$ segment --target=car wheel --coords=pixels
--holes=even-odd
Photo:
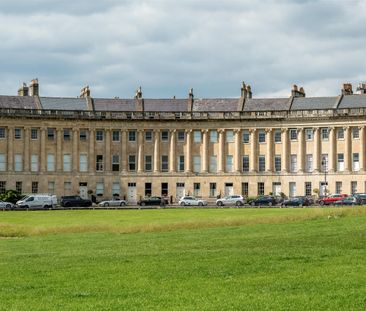
[[[145,202],[141,202],[140,205],[141,206],[145,206],[147,204]]]
[[[268,205],[270,207],[273,205],[272,202],[269,202]]]
[[[301,203],[300,202],[299,207],[303,207],[303,204]]]
[[[10,208],[9,209],[12,207],[10,206],[12,205],[8,204],[7,203],[6,208]]]
[[[127,204],[125,202],[121,202],[120,205],[121,206],[125,206]]]
[[[223,202],[219,201],[218,203],[217,201],[217,206],[223,206]]]
[[[255,202],[251,202],[250,204],[251,206],[255,206],[256,205]]]
[[[324,205],[324,201],[320,201],[319,203],[322,207]]]
[[[198,206],[203,206],[203,204],[204,203],[200,202],[199,201]]]
[[[102,206],[107,207],[109,206],[109,203],[103,203],[105,204]]]
[[[181,202],[180,204],[181,206],[185,206],[186,205],[185,202]]]
[[[235,205],[238,206],[242,206],[242,202],[238,201],[237,201]]]

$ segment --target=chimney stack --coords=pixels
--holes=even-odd
[[[26,83],[23,82],[22,86],[18,89],[18,96],[28,96],[29,94],[29,89]]]
[[[247,93],[247,98],[252,98],[252,93],[250,84],[249,86],[248,84],[246,89]]]
[[[243,80],[241,90],[241,98],[246,98],[247,96],[247,89],[245,84]]]
[[[34,79],[30,82],[29,89],[29,96],[39,96],[39,85],[37,77],[36,79]]]
[[[300,89],[298,89],[298,86],[294,84],[291,92],[291,96],[294,97],[305,97],[305,92],[303,87],[300,87]]]
[[[188,107],[188,111],[193,111],[194,98],[193,89],[194,88],[190,88],[189,92]]]
[[[141,85],[136,91],[135,95],[135,99],[141,99],[142,97],[142,92]]]
[[[358,90],[359,94],[366,94],[366,83],[359,83],[358,87],[357,88],[357,92]]]
[[[80,98],[85,98],[90,97],[90,89],[88,85],[84,87],[80,90]]]
[[[343,86],[342,91],[342,95],[351,95],[353,94],[352,85],[351,83],[344,83]]]

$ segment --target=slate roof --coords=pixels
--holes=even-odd
[[[246,99],[243,110],[244,112],[255,111],[278,111],[289,110],[291,102],[292,101],[288,98],[276,98],[260,99],[256,99],[250,98],[252,99]]]
[[[34,97],[30,96],[23,96],[25,97],[17,96],[0,96],[0,108],[5,108],[26,109],[37,109],[37,106]]]
[[[152,111],[159,112],[157,111],[172,112],[184,112],[188,111],[188,99],[144,99],[144,107],[145,111]]]
[[[95,111],[137,111],[137,104],[136,106],[137,101],[134,99],[108,99],[97,98],[93,99]]]
[[[337,108],[337,104],[339,100],[339,96],[334,97],[295,97],[292,105],[291,110],[324,110],[333,109]]]
[[[77,110],[81,111],[88,110],[88,107],[87,102],[85,98],[70,98],[50,97],[40,97],[40,101],[43,108],[43,109],[48,110]]]
[[[366,108],[366,95],[344,95],[338,107],[339,109],[350,108]]]
[[[193,110],[194,111],[221,111],[219,112],[228,111],[239,111],[241,104],[241,99],[237,98],[223,98],[221,99],[194,99]]]

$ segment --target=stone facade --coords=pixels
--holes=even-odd
[[[232,193],[250,196],[282,192],[288,195],[314,195],[314,189],[336,193],[366,192],[365,151],[366,102],[365,95],[344,94],[331,100],[318,98],[319,106],[294,110],[294,105],[304,105],[297,98],[308,101],[310,107],[317,98],[306,98],[303,89],[293,90],[291,98],[280,101],[287,107],[279,107],[279,99],[253,99],[242,89],[242,96],[238,99],[208,100],[194,100],[192,89],[187,100],[150,100],[150,104],[155,106],[149,108],[149,100],[144,100],[140,89],[134,100],[121,100],[113,102],[113,110],[107,108],[113,101],[91,99],[89,87],[83,88],[80,99],[55,99],[38,97],[38,87],[32,80],[33,96],[22,90],[17,97],[0,97],[0,191],[7,189],[17,189],[25,193],[54,193],[59,196],[79,193],[86,197],[91,190],[100,199],[117,195],[134,202],[146,195],[166,195],[176,201],[185,193],[213,200],[218,196]],[[82,103],[85,99],[84,107],[69,107]],[[339,108],[348,102],[355,103],[348,107]],[[29,102],[29,97],[34,98],[34,107]],[[29,104],[21,106],[23,98]],[[195,108],[194,102],[203,104]],[[336,106],[327,107],[329,102]],[[51,110],[47,105],[54,105]]]

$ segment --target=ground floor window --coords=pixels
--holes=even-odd
[[[70,182],[64,182],[64,191],[65,195],[70,194],[72,189],[72,183]]]
[[[248,197],[249,195],[249,187],[248,182],[243,182],[242,185],[242,196]]]
[[[311,196],[312,194],[312,186],[311,182],[305,182],[305,195],[307,196]]]
[[[351,194],[353,194],[357,193],[357,181],[351,181]]]
[[[145,183],[145,195],[146,197],[150,197],[152,194],[152,183],[148,182],[150,183]]]
[[[120,196],[120,186],[119,182],[114,182],[112,185],[112,195],[118,197]]]
[[[257,194],[260,195],[264,195],[264,183],[262,182],[258,182],[257,185]]]
[[[194,186],[193,189],[193,195],[198,197],[199,196],[201,195],[201,190],[200,183],[194,183],[193,186]]]
[[[6,189],[6,181],[0,181],[0,194],[3,193],[5,193]]]
[[[16,190],[18,193],[22,193],[23,192],[22,189],[22,182],[21,181],[17,181],[16,184]]]
[[[96,195],[99,196],[103,196],[104,192],[104,183],[102,182],[97,182],[96,185]]]
[[[32,193],[38,193],[38,183],[39,182],[36,181],[32,182]]]
[[[212,197],[216,197],[217,193],[217,184],[215,183],[210,183],[209,196]]]
[[[48,193],[50,194],[54,194],[55,192],[55,182],[53,181],[49,181],[48,184]]]
[[[336,194],[341,194],[342,192],[342,182],[338,181],[336,183]]]
[[[272,185],[272,191],[273,195],[280,196],[281,190],[281,182],[273,182]]]
[[[291,197],[295,197],[296,195],[296,183],[294,182],[289,182],[289,196]]]
[[[168,190],[168,183],[164,182],[165,183],[161,183],[161,195],[164,197],[168,196],[169,191]]]

